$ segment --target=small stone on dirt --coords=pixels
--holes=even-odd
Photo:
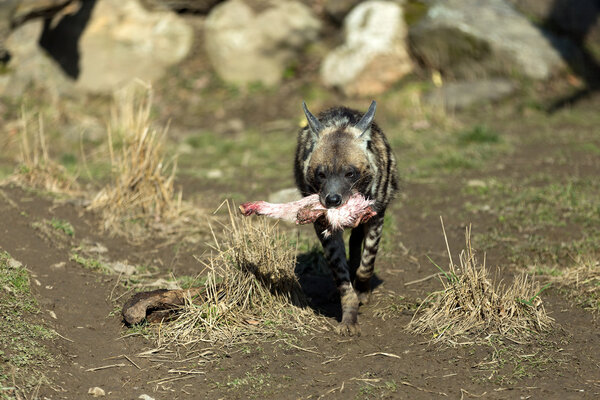
[[[52,269],[61,269],[65,267],[66,263],[66,262],[62,261],[64,262],[59,262],[54,264],[49,267]]]
[[[155,400],[154,398],[148,395],[144,394],[143,394],[139,396],[139,399],[146,400]]]
[[[89,394],[90,394],[94,397],[101,397],[106,395],[105,391],[102,388],[98,387],[92,387],[94,388],[89,388],[88,393]]]
[[[136,267],[132,265],[126,263],[124,262],[118,261],[109,264],[110,268],[114,271],[118,273],[121,273],[128,276],[134,275],[137,271]]]

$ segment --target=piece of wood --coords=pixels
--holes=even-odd
[[[161,289],[145,292],[138,293],[125,303],[122,310],[122,315],[125,321],[131,325],[139,323],[145,319],[151,322],[162,320],[170,314],[175,309],[185,304],[186,298],[203,300],[204,288],[192,288],[190,289],[180,289],[173,290]]]

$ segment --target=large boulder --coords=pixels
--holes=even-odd
[[[13,31],[7,42],[7,46],[11,54],[8,70],[0,83],[0,90],[16,93],[31,83],[60,92],[73,90],[97,93],[109,93],[136,78],[150,82],[160,77],[168,67],[182,60],[189,53],[193,37],[193,29],[172,11],[151,12],[142,7],[138,0],[99,0],[81,2],[81,6],[74,13],[55,16],[53,20],[36,20],[28,22]]]
[[[519,13],[505,0],[438,0],[429,9],[425,17],[411,29],[409,34],[413,52],[426,66],[456,77],[471,77],[477,75],[516,73],[535,79],[547,79],[555,71],[564,67],[565,63],[561,57],[562,43],[543,32]]]
[[[515,84],[508,79],[500,78],[462,82],[450,82],[427,93],[424,97],[425,103],[437,107],[443,107],[450,111],[462,109],[475,105],[494,102],[502,99],[513,93],[516,89]]]
[[[62,11],[66,6],[73,2],[73,0],[0,0],[0,62],[5,62],[11,57],[6,48],[5,42],[8,37],[11,30],[31,18],[37,18],[39,17],[50,18],[57,13]]]
[[[77,79],[77,86],[87,91],[102,92],[121,86],[133,78],[139,78],[146,81],[152,81],[160,77],[168,67],[181,61],[190,51],[193,39],[193,29],[172,11],[150,12],[144,9],[137,0],[101,0],[97,3],[90,20],[80,39],[79,46],[81,51],[80,66],[80,73]]]
[[[38,41],[43,31],[43,22],[39,20],[34,20],[25,23],[13,30],[6,42],[6,46],[10,53],[10,60],[5,72],[0,75],[0,95],[20,97],[30,85],[40,86],[46,89],[50,98],[57,100],[62,94],[74,92],[74,82],[64,73],[59,64],[50,57],[40,48]]]
[[[349,13],[344,22],[345,36],[345,42],[326,56],[321,67],[321,79],[326,85],[340,88],[347,96],[370,96],[382,93],[394,83],[413,70],[413,65],[407,49],[407,29],[403,16],[403,10],[397,3],[384,1],[366,1],[357,6]]]
[[[568,36],[571,39],[578,45],[582,47],[580,50],[590,52],[592,57],[596,58],[595,64],[600,60],[600,0],[508,0],[518,10],[522,12],[533,20],[538,21],[545,26],[549,27],[554,32]]]
[[[206,49],[212,65],[221,78],[231,83],[244,85],[249,83],[258,82],[270,87],[281,81],[285,70],[307,44],[317,39],[322,24],[313,14],[310,8],[297,1],[283,1],[273,2],[265,9],[255,10],[249,2],[240,0],[229,0],[215,7],[205,21],[205,35]]]

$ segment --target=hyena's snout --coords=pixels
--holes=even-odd
[[[320,199],[323,206],[327,208],[335,208],[340,206],[345,203],[352,194],[349,186],[345,184],[342,180],[334,178],[330,178],[323,186],[320,192]]]
[[[340,194],[336,193],[330,193],[325,196],[325,206],[328,208],[334,208],[340,206],[342,203],[342,197]]]

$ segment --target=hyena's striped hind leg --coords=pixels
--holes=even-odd
[[[384,219],[382,213],[367,222],[364,226],[364,241],[360,261],[360,265],[358,266],[354,280],[354,287],[356,291],[360,304],[366,304],[370,301],[371,287],[371,280],[374,270],[374,265],[382,233]],[[351,262],[355,262],[352,258],[352,250],[351,253]],[[352,245],[352,235],[350,241]]]
[[[340,324],[337,329],[338,333],[345,335],[360,335],[360,328],[358,324],[358,313],[359,301],[356,293],[351,284],[349,266],[346,258],[344,241],[342,232],[336,232],[325,238],[323,232],[327,227],[320,218],[314,224],[317,235],[321,242],[324,250],[324,254],[332,273],[340,295],[342,312],[342,319]]]

